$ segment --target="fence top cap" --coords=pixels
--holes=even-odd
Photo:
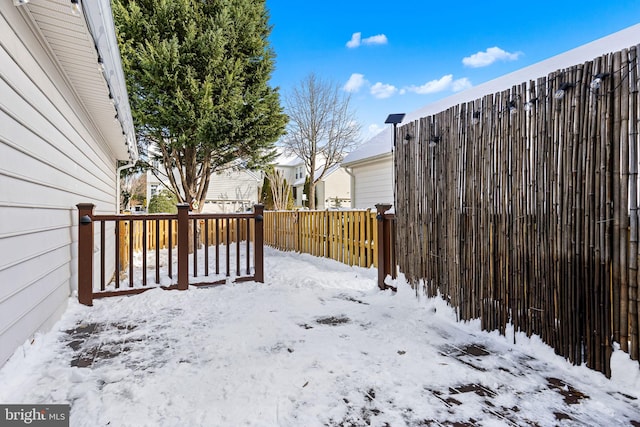
[[[395,213],[395,210],[393,209],[391,204],[385,203],[381,203],[383,204],[376,204],[375,206],[378,212],[389,213]]]

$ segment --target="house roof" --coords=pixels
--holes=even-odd
[[[280,153],[274,162],[275,166],[280,167],[293,167],[301,165],[304,163],[302,159],[295,155],[290,154],[286,154],[281,150]]]
[[[529,80],[547,75],[555,71],[594,59],[599,56],[633,46],[640,43],[640,23],[628,28],[532,65],[528,66],[516,71],[427,105],[406,115],[399,126],[443,111],[453,106],[478,99],[488,94],[496,93]],[[372,158],[390,155],[392,149],[393,127],[388,125],[384,130],[347,155],[342,164],[347,167],[370,160]]]
[[[134,129],[115,31],[111,9],[110,0],[93,0],[81,2],[82,8],[79,15],[73,15],[70,0],[30,0],[20,6],[20,10],[33,25],[35,31],[41,38],[72,89],[117,159],[123,160],[127,159],[136,160],[138,155]]]

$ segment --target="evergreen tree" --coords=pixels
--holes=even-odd
[[[265,207],[266,210],[273,210],[274,208],[273,196],[270,181],[266,175],[263,180],[263,184],[261,188],[261,202]]]
[[[163,190],[152,196],[149,202],[148,211],[150,213],[170,213],[174,214],[177,213],[177,199],[174,194],[173,194],[167,190]]]
[[[278,90],[269,86],[274,55],[268,41],[270,30],[265,0],[112,0],[117,33],[138,140],[149,149],[149,167],[155,155],[166,169],[171,186],[181,202],[197,201],[199,206],[203,206],[212,173],[227,167],[232,162],[250,168],[262,167],[274,158],[274,143],[283,134],[287,119],[280,104]]]

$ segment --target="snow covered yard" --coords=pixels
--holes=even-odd
[[[614,353],[612,381],[585,367],[572,366],[537,339],[518,335],[514,346],[512,332],[506,337],[481,331],[477,322],[458,324],[452,311],[439,299],[416,298],[413,290],[400,279],[397,293],[378,291],[375,272],[305,255],[267,250],[265,258],[266,284],[245,283],[185,291],[152,290],[137,296],[96,300],[93,307],[83,307],[73,298],[66,313],[53,332],[41,335],[19,349],[0,371],[0,403],[71,403],[71,426],[406,426],[452,425],[467,426],[640,425],[640,368],[620,351]]]

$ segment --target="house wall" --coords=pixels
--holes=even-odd
[[[337,198],[343,200],[342,207],[346,208],[350,207],[351,179],[350,175],[342,168],[339,168],[325,178],[321,184],[317,186],[318,198],[318,209],[335,208],[335,199]]]
[[[292,194],[294,202],[294,207],[302,207],[303,205],[302,195],[304,186],[303,187],[304,180],[302,179],[306,174],[302,161],[299,162],[292,165],[282,165],[276,164],[274,167],[282,173],[287,182],[292,187]],[[302,184],[297,185],[298,183]]]
[[[292,187],[292,191],[295,195],[294,200],[294,208],[299,208],[303,207],[306,201],[303,197],[304,191],[304,185],[298,185]]]
[[[63,76],[12,2],[3,0],[0,4],[0,219],[0,338],[0,366],[4,363],[15,349],[40,330],[47,330],[60,317],[77,282],[77,202],[91,202],[96,204],[96,213],[114,213],[116,208],[116,156],[109,152],[86,112]]]
[[[212,175],[207,194],[206,201],[201,212],[206,213],[233,212],[243,211],[253,207],[258,202],[259,196],[259,189],[262,184],[262,179],[259,173],[255,173],[244,170],[229,170],[218,173]],[[152,196],[152,189],[154,185],[160,191],[167,188],[149,171],[147,174],[147,204]]]
[[[259,194],[258,196],[259,188],[262,184],[262,179],[256,174],[246,171],[241,170],[239,171],[226,171],[214,174],[211,178],[207,195],[207,201],[203,208],[203,212],[232,212],[243,211],[251,208],[258,202]]]
[[[354,184],[354,197],[352,199],[352,207],[358,209],[374,208],[377,203],[388,203],[393,204],[393,164],[391,155],[388,156],[374,161],[352,165],[351,170],[353,174]]]

